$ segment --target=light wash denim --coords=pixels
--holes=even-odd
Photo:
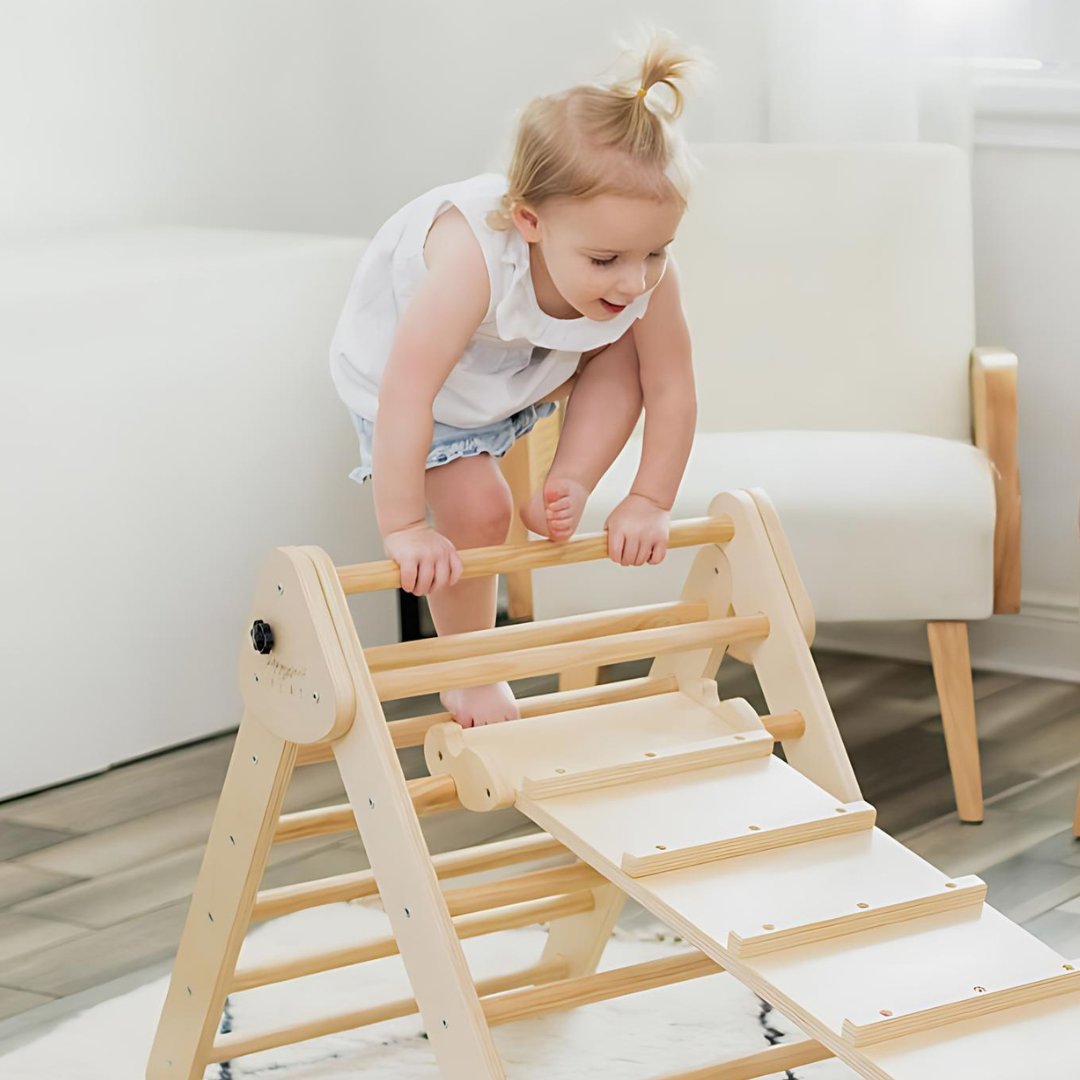
[[[478,428],[461,428],[434,421],[432,442],[425,464],[426,469],[443,465],[457,458],[487,453],[494,457],[501,457],[508,451],[516,440],[525,436],[539,419],[551,415],[557,407],[557,402],[544,402],[527,406],[505,419]],[[375,423],[348,410],[359,438],[360,464],[348,476],[357,483],[362,483],[372,476],[372,445]]]

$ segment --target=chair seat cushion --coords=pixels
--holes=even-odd
[[[774,504],[819,622],[898,620],[968,620],[988,617],[993,604],[993,538],[996,512],[992,468],[984,453],[968,443],[909,433],[804,431],[698,432],[671,518],[704,516],[715,493],[728,489],[763,488]],[[676,599],[696,549],[675,549],[657,566],[621,567],[609,561],[537,571],[534,604],[537,619]],[[592,494],[578,533],[602,531],[607,515],[629,491],[640,459],[640,438],[632,438]]]

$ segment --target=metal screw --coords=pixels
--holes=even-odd
[[[276,587],[278,595],[283,595],[283,585],[279,583]]]
[[[257,764],[258,760],[258,759],[257,755],[252,755],[251,759],[253,764]]]
[[[411,918],[410,910],[406,907],[404,911],[406,918]]]
[[[836,812],[840,814],[843,814],[848,813],[847,812],[846,808],[841,807],[837,807],[839,808],[836,808]]]
[[[972,989],[977,993],[986,993],[986,988],[981,986],[976,986]]]
[[[319,696],[318,692],[313,692],[312,694],[312,698],[315,703],[319,703]]]
[[[762,928],[765,930],[770,931],[774,930],[775,928],[774,924],[762,924]]]
[[[748,827],[750,831],[760,831],[760,827],[755,825],[752,825]]]
[[[650,758],[656,757],[657,756],[655,752],[645,752],[644,756]]]
[[[254,674],[254,682],[257,683],[259,682],[259,678],[258,674]]]
[[[374,809],[374,801],[369,797],[368,801],[369,805],[369,808]]]
[[[954,889],[958,887],[955,882],[949,882],[945,884],[946,888]]]
[[[880,1015],[884,1017],[891,1017],[893,1014],[891,1010],[880,1010]]]
[[[856,906],[861,909],[867,909],[871,906],[867,903],[863,902],[859,902]]]

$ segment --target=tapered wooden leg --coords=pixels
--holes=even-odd
[[[1074,836],[1080,839],[1080,791],[1078,791],[1078,798],[1076,812],[1074,819]]]
[[[597,685],[599,681],[599,667],[595,665],[584,665],[580,667],[568,669],[559,674],[559,691],[567,691]]]
[[[940,704],[947,749],[960,820],[971,823],[981,823],[984,815],[981,774],[967,628],[965,622],[930,622],[927,628],[934,673]]]
[[[531,472],[531,434],[517,441],[500,461],[501,470],[512,493],[513,511],[507,543],[526,543],[529,539],[529,532],[518,512],[528,501],[533,490]],[[507,572],[508,617],[512,619],[533,619],[533,597],[532,574],[529,570]]]

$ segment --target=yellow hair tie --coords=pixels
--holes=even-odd
[[[645,97],[648,91],[646,87],[643,86],[638,89],[637,94],[638,97]]]

